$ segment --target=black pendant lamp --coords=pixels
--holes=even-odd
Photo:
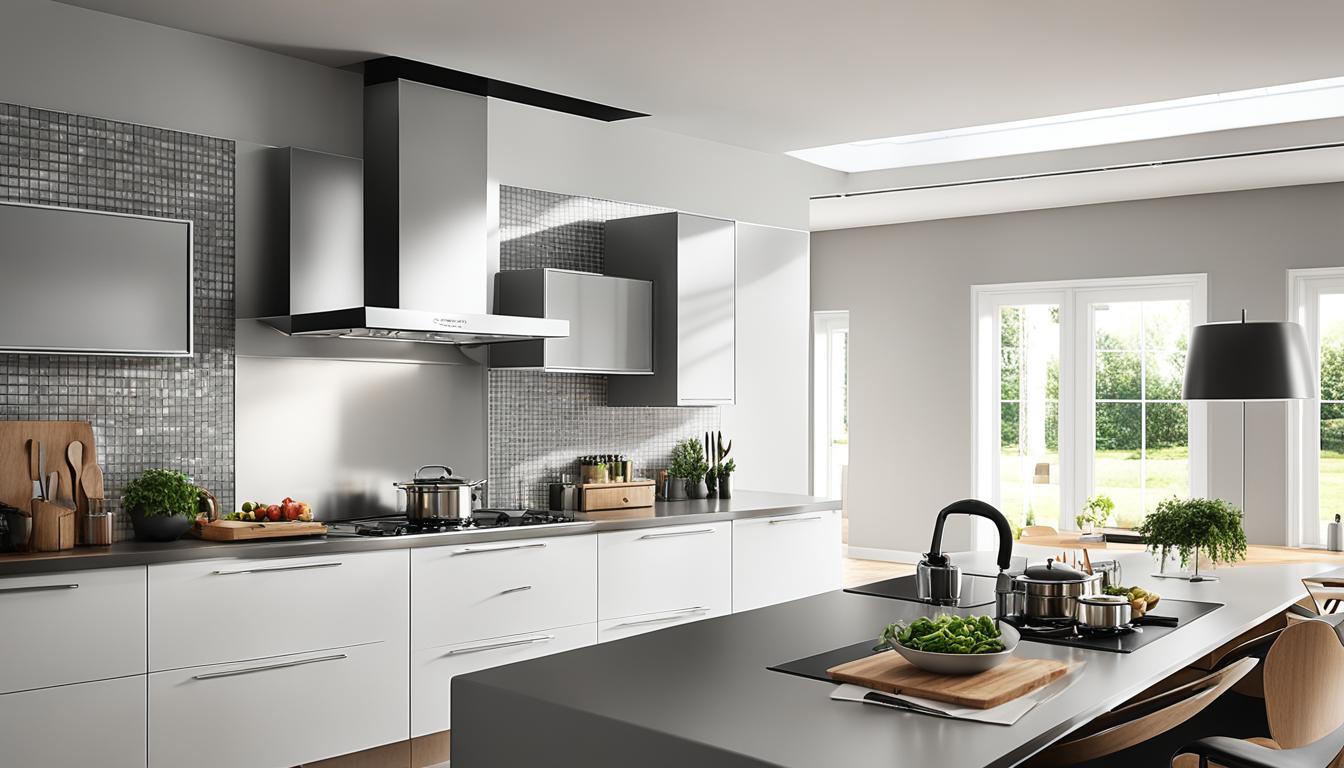
[[[1194,328],[1190,340],[1184,377],[1183,396],[1184,400],[1213,400],[1258,401],[1314,398],[1316,390],[1310,352],[1302,326],[1292,322],[1246,322],[1244,309],[1241,321],[1202,324]]]

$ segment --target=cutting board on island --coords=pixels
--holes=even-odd
[[[319,522],[264,522],[229,520],[215,520],[195,526],[200,539],[226,542],[322,535],[328,531],[327,526]]]
[[[827,674],[836,682],[849,683],[888,693],[915,696],[972,708],[988,709],[1018,698],[1046,685],[1067,673],[1070,666],[1068,662],[1044,659],[1012,658],[996,667],[978,674],[958,676],[936,674],[919,669],[894,651],[885,651],[828,669]]]

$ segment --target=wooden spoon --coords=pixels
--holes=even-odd
[[[103,473],[99,465],[92,463],[85,467],[82,476],[82,483],[86,497],[90,499],[104,499],[104,484]]]
[[[79,494],[81,487],[79,475],[83,467],[83,443],[77,440],[70,443],[67,449],[67,456],[71,469],[71,498],[79,508]]]

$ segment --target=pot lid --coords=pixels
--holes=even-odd
[[[1043,582],[1079,582],[1094,578],[1076,569],[1056,562],[1052,559],[1048,559],[1044,565],[1037,564],[1026,568],[1022,578],[1028,581]]]
[[[1126,597],[1115,595],[1087,595],[1076,598],[1080,603],[1084,603],[1096,605],[1129,605],[1130,601]]]
[[[426,465],[417,470],[410,481],[393,484],[399,487],[436,487],[474,485],[475,481],[453,475],[453,468],[443,465]],[[437,475],[429,476],[422,476],[426,470],[441,470]]]

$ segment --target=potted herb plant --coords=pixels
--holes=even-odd
[[[167,469],[149,469],[127,485],[123,497],[123,502],[138,539],[148,541],[175,541],[191,528],[195,520],[203,491],[194,485],[185,474]]]
[[[673,498],[706,498],[707,491],[704,480],[709,468],[704,456],[704,447],[699,439],[693,438],[677,443],[673,451],[672,462],[669,472],[673,478],[681,481],[672,483]]]
[[[1115,504],[1109,496],[1102,494],[1088,499],[1082,510],[1075,517],[1075,524],[1086,534],[1092,534],[1097,526],[1104,526],[1114,510]]]
[[[724,461],[731,449],[732,443],[731,439],[725,444],[722,432],[705,433],[705,453],[708,467],[706,475],[706,482],[708,490],[708,497],[731,498],[731,491],[727,478],[733,470],[724,471]]]
[[[1149,551],[1159,554],[1164,567],[1169,552],[1174,549],[1179,555],[1182,568],[1194,561],[1193,573],[1188,577],[1159,573],[1153,575],[1165,578],[1185,578],[1190,581],[1206,581],[1218,578],[1199,574],[1199,564],[1201,556],[1214,563],[1233,563],[1245,558],[1247,545],[1241,511],[1220,499],[1181,499],[1173,497],[1159,503],[1157,510],[1147,516],[1135,532],[1142,536]]]
[[[735,470],[735,460],[730,458],[715,470],[718,486],[718,498],[731,499],[731,475]]]

